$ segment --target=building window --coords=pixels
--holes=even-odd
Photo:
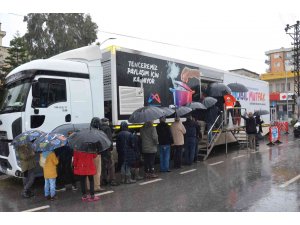
[[[278,82],[276,85],[276,92],[280,92],[280,84]]]
[[[287,83],[287,91],[291,91],[291,87],[290,83]]]
[[[280,57],[280,54],[279,53],[275,53],[273,57],[275,58],[273,59],[276,59]]]
[[[273,92],[273,84],[269,84],[269,92]]]
[[[281,83],[281,92],[285,92],[285,83]]]
[[[280,67],[281,63],[280,62],[276,62],[275,65],[275,67]]]

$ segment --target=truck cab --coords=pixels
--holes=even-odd
[[[94,116],[102,117],[104,113],[103,104],[103,91],[101,82],[96,82],[101,80],[102,73],[102,69],[100,61],[101,55],[100,49],[96,46],[90,46],[81,49],[77,49],[77,59],[72,58],[74,51],[66,52],[49,59],[41,60],[35,60],[20,66],[7,75],[5,82],[5,92],[3,102],[0,108],[0,172],[13,176],[22,177],[22,173],[18,159],[18,155],[11,144],[11,142],[16,136],[25,131],[33,129],[37,129],[46,132],[50,132],[55,128],[63,124],[68,124],[89,123]]]

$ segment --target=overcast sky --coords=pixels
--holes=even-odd
[[[265,52],[272,49],[277,49],[281,47],[291,47],[292,38],[284,32],[285,24],[295,24],[300,18],[300,1],[292,0],[265,0],[254,0],[248,1],[237,0],[173,1],[153,0],[149,1],[135,0],[125,0],[121,1],[109,0],[103,1],[79,0],[53,0],[45,4],[40,4],[47,1],[26,0],[26,5],[20,1],[10,0],[3,6],[1,4],[0,20],[3,30],[7,32],[7,36],[3,40],[3,46],[9,46],[9,42],[18,29],[22,35],[26,32],[26,24],[22,22],[24,17],[18,15],[24,15],[29,12],[77,12],[90,13],[94,22],[98,24],[99,30],[98,36],[100,43],[111,36],[118,39],[106,41],[104,46],[113,44],[180,59],[224,70],[243,68],[259,73],[264,73],[268,66],[264,62],[266,58]],[[168,44],[161,44],[159,42]]]

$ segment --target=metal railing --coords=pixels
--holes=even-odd
[[[221,112],[221,113],[216,119],[210,129],[208,130],[207,135],[207,139],[206,143],[207,153],[212,146],[211,146],[213,142],[214,142],[217,137],[218,134],[222,132],[224,123],[223,114],[223,112]],[[217,130],[217,132],[212,132],[215,130]],[[211,135],[211,140],[209,140],[209,138]]]

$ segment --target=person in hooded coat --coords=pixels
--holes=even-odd
[[[74,167],[74,174],[79,176],[80,178],[81,189],[82,195],[82,201],[95,201],[99,200],[99,197],[94,195],[94,177],[97,173],[96,164],[95,166],[94,159],[98,156],[95,154],[83,152],[79,152],[81,151],[77,149],[74,149],[74,159],[73,163]],[[90,195],[87,195],[86,192],[87,178],[89,181],[89,185]]]
[[[155,156],[157,152],[157,147],[159,143],[158,141],[158,137],[157,132],[155,127],[153,127],[153,121],[149,121],[144,124],[140,131],[142,142],[142,150],[144,158],[144,162],[145,178],[154,178],[158,177],[155,173],[154,165],[155,161]]]
[[[109,119],[105,118],[102,118],[100,122],[100,127],[99,129],[103,131],[107,136],[111,142],[112,143],[110,148],[106,151],[105,151],[101,154],[102,166],[102,184],[108,184],[114,186],[116,186],[120,184],[116,182],[115,169],[115,167],[114,162],[112,157],[113,145],[112,130],[110,126],[109,125]]]
[[[35,171],[36,165],[35,154],[32,148],[31,143],[26,144],[28,145],[24,145],[18,146],[18,154],[20,162],[20,166],[22,171],[24,175],[23,180],[23,189],[22,196],[25,198],[29,198],[34,196],[34,194],[32,190],[31,189],[33,185],[35,178]]]
[[[134,139],[133,135],[128,129],[128,125],[124,120],[121,124],[120,131],[117,136],[116,144],[117,150],[119,157],[122,161],[121,172],[121,179],[122,183],[130,184],[136,182],[136,180],[131,179],[132,174],[131,173],[131,168],[135,162],[136,160],[136,156],[134,150]]]

